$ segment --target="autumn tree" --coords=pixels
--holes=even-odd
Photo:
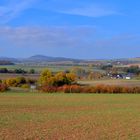
[[[76,75],[72,73],[68,73],[60,72],[61,73],[57,73],[55,76],[55,78],[54,85],[59,86],[66,85],[64,84],[69,85],[70,85],[74,82],[76,81]]]
[[[39,81],[39,82],[41,85],[52,86],[57,86],[70,85],[76,81],[76,75],[72,73],[70,73],[60,72],[54,75],[51,74],[53,73],[49,70],[44,70],[41,74]]]
[[[39,83],[42,85],[51,85],[49,84],[53,83],[53,79],[52,72],[48,69],[46,69],[42,71],[41,74],[41,75],[39,79]]]

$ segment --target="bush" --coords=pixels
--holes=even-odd
[[[23,84],[19,87],[27,89],[31,87],[27,84]]]
[[[27,80],[26,78],[26,83],[31,84],[36,84],[37,82],[37,80],[35,79],[28,78]]]
[[[17,77],[16,79],[16,83],[19,85],[26,84],[26,79],[23,77]]]
[[[41,91],[49,93],[53,93],[57,92],[57,87],[51,86],[43,86],[42,88],[41,86]]]
[[[5,82],[8,86],[17,87],[18,84],[17,83],[16,78],[10,78],[5,81]]]
[[[34,85],[37,81],[37,80],[27,78],[29,79],[27,79],[23,77],[17,77],[15,78],[11,78],[7,79],[3,82],[6,82],[4,83],[11,87],[16,87],[29,88],[30,85]]]
[[[5,84],[0,83],[0,92],[4,92],[4,91],[8,90],[8,86]]]

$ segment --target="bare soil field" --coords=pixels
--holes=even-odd
[[[140,95],[136,94],[132,95],[125,94],[121,95],[103,94],[59,94],[25,93],[0,93],[0,139],[3,140],[139,140],[140,138]]]

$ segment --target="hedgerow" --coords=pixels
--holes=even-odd
[[[58,87],[56,86],[44,86],[40,87],[40,89],[42,92],[53,93],[57,92],[66,93],[140,93],[140,87],[132,87],[120,86],[108,85],[104,85],[88,86],[72,85],[66,85]]]

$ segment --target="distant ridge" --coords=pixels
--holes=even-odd
[[[35,55],[33,56],[32,56],[26,59],[26,61],[38,61],[36,62],[40,61],[53,62],[66,61],[71,61],[76,62],[74,61],[78,62],[76,61],[82,61],[78,59],[67,58],[63,57],[54,57],[42,55]]]
[[[140,57],[130,58],[126,58],[110,59],[76,59],[70,58],[60,57],[56,57],[41,55],[33,55],[33,56],[26,58],[16,58],[4,57],[0,57],[0,61],[8,61],[14,63],[54,63],[52,62],[60,63],[58,62],[63,63],[84,63],[97,62],[106,61],[110,62],[115,61],[117,62],[118,61],[131,63],[134,62],[132,63],[136,62],[140,62]]]
[[[16,62],[20,60],[16,58],[4,57],[0,57],[0,61],[7,61]]]

